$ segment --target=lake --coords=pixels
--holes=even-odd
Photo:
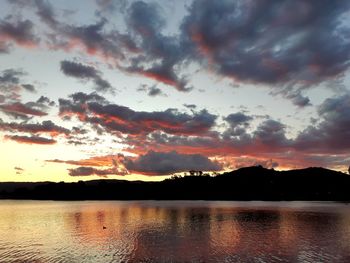
[[[191,201],[86,201],[72,202],[50,201],[23,201],[1,200],[0,205],[0,262],[71,262],[244,262],[350,262],[350,206],[345,204],[321,202],[223,202]]]

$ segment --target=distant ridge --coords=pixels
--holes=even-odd
[[[150,199],[155,200],[267,200],[274,201],[291,200],[350,201],[350,175],[320,167],[314,167],[285,171],[277,171],[273,169],[267,169],[260,166],[252,166],[213,176],[208,175],[176,177],[159,182],[152,182],[117,180],[102,180],[80,181],[76,183],[54,183],[50,182],[32,183],[18,183],[12,182],[0,183],[0,199],[28,199],[51,200],[146,200]]]

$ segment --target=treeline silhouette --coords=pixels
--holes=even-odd
[[[51,182],[31,183],[0,183],[0,199],[26,199],[49,200],[268,200],[272,201],[293,200],[350,201],[350,175],[322,168],[310,168],[286,171],[277,171],[259,166],[240,168],[234,171],[213,176],[201,173],[196,175],[178,176],[159,182],[152,182],[117,180],[103,180],[81,181],[74,183],[55,183]]]

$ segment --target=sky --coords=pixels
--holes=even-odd
[[[237,0],[233,1],[187,0],[150,1],[102,0],[49,1],[43,0],[0,0],[0,181],[73,181],[105,178],[135,180],[162,180],[172,175],[197,170],[213,173],[233,170],[242,167],[256,165],[281,170],[320,166],[345,172],[350,164],[350,2],[329,0]]]

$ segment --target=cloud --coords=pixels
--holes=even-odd
[[[162,91],[158,88],[154,86],[150,87],[150,88],[148,92],[148,95],[152,97],[154,97],[158,95],[161,95],[162,93]]]
[[[81,103],[92,102],[97,102],[102,104],[108,101],[102,96],[101,96],[94,92],[89,94],[88,94],[81,92],[77,92],[71,95],[70,94],[70,98],[72,98],[73,102],[77,103],[77,104]]]
[[[13,122],[9,123],[3,122],[0,119],[0,130],[5,131],[16,132],[14,131],[21,132],[35,134],[48,134],[52,136],[57,136],[61,134],[62,134],[68,135],[71,131],[63,127],[56,125],[51,121],[50,120],[46,121],[44,121],[41,123],[32,124],[26,123],[17,123]]]
[[[49,40],[54,49],[62,49],[66,51],[70,51],[73,49],[77,49],[82,50],[89,55],[94,55],[104,59],[111,59],[112,61],[122,59],[124,55],[122,53],[120,49],[124,47],[133,49],[133,44],[131,40],[127,35],[120,34],[119,32],[115,31],[108,33],[105,32],[104,27],[107,22],[103,17],[101,20],[93,24],[79,26],[60,23],[55,31],[58,35],[52,35]]]
[[[103,91],[101,92],[111,91],[114,89],[113,88],[109,82],[105,80],[101,77],[101,73],[93,67],[91,66],[87,66],[80,63],[69,61],[63,60],[65,61],[61,61],[61,69],[64,74],[71,77],[77,78],[83,80],[90,80],[94,82],[97,91]]]
[[[311,165],[339,167],[348,160],[347,154],[350,148],[349,139],[350,133],[348,127],[350,127],[350,95],[348,93],[335,97],[326,99],[318,108],[319,120],[316,124],[308,127],[298,133],[295,138],[287,138],[286,133],[286,125],[278,121],[269,118],[263,121],[253,130],[250,123],[254,118],[241,112],[233,113],[223,119],[230,125],[227,129],[221,132],[202,135],[185,136],[180,134],[169,134],[158,131],[154,131],[145,138],[138,136],[125,138],[125,144],[131,146],[124,150],[136,154],[146,154],[149,150],[176,151],[181,154],[192,153],[199,153],[203,155],[212,157],[217,156],[223,157],[228,156],[234,157],[245,156],[249,156],[250,160],[264,161],[272,159],[281,166],[288,164],[294,167],[300,167]],[[250,161],[248,163],[254,163]]]
[[[99,10],[99,12],[111,14],[117,10],[123,10],[126,8],[127,4],[127,0],[121,0],[117,1],[109,0],[95,0],[97,6]]]
[[[0,42],[0,54],[6,54],[10,53],[10,49],[11,45],[8,43]]]
[[[165,36],[162,32],[166,22],[165,18],[161,14],[161,7],[153,3],[148,3],[141,1],[135,1],[127,8],[125,20],[132,32],[132,36],[136,39],[138,38],[142,41],[137,42],[133,41],[139,44],[140,55],[133,58],[130,62],[131,65],[127,66],[121,66],[121,69],[131,73],[136,73],[174,87],[178,90],[185,92],[189,91],[193,88],[189,86],[185,77],[180,75],[176,69],[186,58],[186,47],[182,45],[178,38],[171,36]]]
[[[38,104],[52,106],[56,105],[54,104],[56,103],[48,98],[49,97],[44,96],[40,96],[40,98],[35,102]]]
[[[318,125],[310,126],[300,133],[295,140],[294,144],[296,149],[304,151],[319,152],[326,152],[330,153],[335,152],[347,152],[350,148],[350,142],[348,138],[350,138],[350,94],[348,93],[337,97],[326,99],[318,108],[318,113],[320,117],[320,121]]]
[[[51,48],[69,51],[77,49],[101,58],[113,67],[126,72],[140,75],[174,87],[180,91],[190,91],[192,87],[184,69],[194,63],[215,73],[231,79],[236,82],[260,84],[269,87],[273,95],[281,95],[299,107],[311,106],[310,100],[303,92],[320,83],[342,77],[349,67],[350,51],[350,40],[346,33],[349,28],[344,19],[350,4],[346,1],[325,0],[321,2],[299,0],[263,1],[223,1],[195,0],[187,7],[188,11],[179,27],[180,32],[168,33],[167,20],[160,4],[143,1],[122,1],[117,3],[107,0],[96,0],[98,21],[85,25],[75,25],[59,19],[61,14],[47,1],[40,0],[32,1],[8,1],[23,8],[32,8],[40,19],[51,31],[43,37]],[[38,41],[32,31],[33,26],[30,20],[0,23],[5,33],[13,39],[21,40],[18,35],[33,42]],[[108,12],[118,12],[124,21],[127,29],[123,32],[116,29],[111,21],[104,17]],[[99,89],[108,89],[110,84],[98,75],[91,79]],[[8,46],[3,42],[3,52],[7,52]],[[160,94],[156,89],[149,94]],[[295,10],[292,15],[289,10]]]
[[[166,96],[162,91],[161,89],[157,88],[157,86],[155,85],[149,87],[145,85],[140,85],[142,86],[138,88],[137,91],[142,91],[147,92],[147,95],[151,97],[159,96],[161,95]]]
[[[68,169],[70,176],[88,176],[95,175],[105,177],[109,175],[116,175],[123,176],[129,174],[128,170],[125,167],[123,163],[124,157],[123,155],[109,155],[107,156],[100,156],[94,157],[84,160],[73,161],[71,160],[67,161],[57,160],[48,160],[48,162],[63,163],[74,165],[79,165],[79,167],[77,168]],[[107,167],[109,168],[94,168],[97,167]]]
[[[20,78],[25,75],[27,74],[21,70],[17,69],[6,69],[1,72],[0,79],[0,85],[2,86],[6,84],[19,84],[20,82]]]
[[[55,103],[46,97],[42,96],[36,101],[31,101],[24,103],[21,102],[22,92],[27,91],[32,93],[36,93],[36,89],[34,85],[26,83],[23,83],[23,77],[28,74],[21,69],[13,69],[9,68],[11,69],[6,69],[0,72],[0,111],[13,118],[17,119],[28,120],[34,116],[42,117],[47,115],[46,111],[48,110],[50,106],[54,106]]]
[[[82,49],[90,55],[100,55],[104,57],[119,57],[119,51],[117,47],[121,42],[112,34],[106,34],[103,32],[103,28],[107,21],[104,19],[94,24],[80,26],[70,25],[62,21],[59,21],[59,15],[51,4],[50,2],[42,0],[28,1],[14,0],[9,2],[10,4],[14,4],[21,8],[29,8],[34,9],[40,20],[53,31],[48,34],[46,34],[49,45],[52,49],[62,49],[66,51],[69,51],[75,48]]]
[[[18,21],[8,22],[12,19],[9,16],[6,21],[2,20],[0,22],[0,42],[5,43],[10,43],[14,42],[18,45],[26,47],[32,47],[36,46],[39,42],[39,38],[35,35],[34,30],[34,24],[29,20]]]
[[[48,138],[37,136],[27,136],[11,135],[5,135],[4,138],[6,139],[15,141],[19,143],[29,144],[48,145],[55,144],[56,142],[56,140]]]
[[[0,74],[0,95],[2,98],[0,101],[1,104],[7,100],[13,102],[20,102],[22,93],[22,91],[27,91],[32,93],[36,93],[36,89],[34,85],[26,83],[23,83],[23,77],[27,75],[28,74],[21,69],[15,69],[9,68],[11,69],[6,69],[1,71]],[[31,106],[27,105],[25,105],[29,107]]]
[[[183,104],[183,106],[189,109],[193,109],[193,110],[197,108],[198,107],[194,104]]]
[[[14,103],[8,104],[1,104],[0,106],[0,110],[7,114],[15,116],[25,116],[29,115],[42,117],[47,115],[47,113],[40,110],[35,109],[25,104],[18,102]]]
[[[164,111],[146,112],[138,112],[125,107],[113,104],[106,105],[102,105],[95,103],[91,103],[88,104],[91,114],[101,118],[91,118],[90,120],[100,125],[110,131],[114,130],[130,134],[146,134],[156,130],[160,130],[172,134],[197,134],[209,132],[210,128],[214,126],[215,122],[216,116],[209,113],[205,110],[199,112],[192,115],[181,113],[172,109],[168,109]]]
[[[136,154],[143,154],[150,150],[156,151],[161,148],[164,151],[170,151],[174,150],[180,153],[199,153],[208,156],[223,156],[230,155],[234,156],[243,155],[253,155],[258,156],[263,154],[266,155],[283,153],[287,151],[293,150],[293,140],[287,138],[285,132],[285,126],[281,123],[272,119],[267,119],[259,124],[255,130],[248,132],[248,126],[240,125],[228,128],[221,132],[215,132],[204,134],[192,134],[190,137],[182,134],[170,134],[154,131],[145,138],[139,136],[126,138],[124,143],[131,146],[124,150]],[[236,113],[230,117],[237,122],[236,117]],[[247,115],[246,119],[249,119]]]
[[[56,15],[54,9],[51,5],[50,2],[43,0],[35,0],[34,3],[36,6],[37,10],[37,14],[44,23],[48,25],[52,28],[56,28],[57,27],[59,22],[56,19]]]
[[[223,133],[223,137],[225,137],[229,138],[232,136],[239,136],[246,135],[246,129],[249,127],[250,123],[253,119],[253,117],[252,117],[240,112],[236,112],[238,113],[233,113],[225,117],[224,120],[229,124],[229,128]]]
[[[211,171],[217,171],[222,169],[221,165],[217,162],[209,160],[208,158],[199,154],[180,154],[175,151],[167,152],[158,152],[150,151],[144,155],[140,155],[137,159],[133,160],[126,160],[125,167],[131,172],[150,175],[165,175],[192,170]]]
[[[178,154],[198,154],[208,157],[232,157],[247,156],[246,163],[259,163],[273,168],[277,163],[282,167],[287,164],[299,167],[309,164],[322,165],[322,160],[325,164],[336,163],[333,159],[323,157],[316,160],[315,155],[320,154],[342,155],[335,160],[347,159],[343,156],[350,148],[347,142],[350,134],[347,128],[350,124],[350,104],[349,93],[325,100],[318,108],[319,120],[317,125],[308,127],[297,134],[295,138],[288,138],[286,134],[286,124],[270,118],[264,118],[254,129],[250,122],[259,120],[256,116],[241,112],[234,112],[223,118],[227,125],[219,128],[227,128],[214,131],[220,127],[216,123],[217,116],[205,111],[193,111],[189,114],[170,109],[163,111],[148,112],[136,111],[129,108],[111,103],[95,94],[76,93],[70,96],[70,100],[60,100],[60,106],[61,116],[77,116],[81,122],[100,126],[107,132],[117,135],[121,143],[125,145],[124,151],[138,155],[137,159],[125,158],[126,169],[133,171],[138,163],[138,157],[147,156],[149,152],[158,152],[160,148],[165,153],[174,151]],[[78,163],[82,166],[91,166],[84,163]]]
[[[162,152],[149,151],[145,154],[137,157],[131,157],[120,155],[98,156],[83,160],[47,160],[47,162],[62,163],[79,166],[79,168],[69,169],[69,174],[72,176],[83,176],[96,175],[100,176],[115,175],[124,175],[132,173],[147,175],[166,175],[174,173],[192,170],[213,171],[221,170],[222,166],[216,161],[212,161],[203,155],[197,154],[180,154],[174,151]]]
[[[36,91],[35,87],[31,84],[22,84],[21,86],[27,91],[32,92],[32,93],[36,92]]]
[[[233,113],[228,115],[228,116],[223,119],[227,122],[228,122],[231,127],[235,127],[239,125],[242,125],[247,126],[252,119],[253,121],[253,117],[252,117],[240,112],[236,112],[238,113]]]
[[[15,170],[17,175],[21,175],[24,171],[24,169],[20,167],[16,167],[18,166],[14,167],[14,171]]]
[[[278,149],[282,149],[287,146],[290,146],[290,142],[288,140],[285,135],[285,125],[278,121],[270,119],[268,119],[261,123],[253,134],[254,136],[254,140],[257,145],[262,144],[271,150],[275,148]]]
[[[101,17],[99,21],[88,25],[75,25],[66,23],[57,19],[58,17],[55,11],[49,3],[45,1],[38,0],[29,2],[17,1],[10,1],[11,4],[15,4],[22,8],[34,8],[38,17],[53,31],[46,35],[48,44],[53,49],[58,49],[69,51],[76,49],[82,50],[89,55],[94,55],[111,62],[119,69],[129,73],[139,74],[144,76],[174,87],[180,91],[188,91],[193,88],[187,84],[186,77],[178,73],[178,69],[180,65],[184,60],[186,47],[182,45],[177,37],[162,35],[161,30],[164,25],[165,20],[162,16],[160,7],[155,4],[138,1],[133,2],[126,7],[126,4],[117,3],[112,5],[125,8],[124,18],[129,30],[124,34],[115,29],[111,30],[106,29],[109,21],[105,17]],[[101,1],[97,3],[100,7],[106,5],[106,1]],[[96,82],[103,81],[99,77]],[[103,83],[99,85],[104,85],[107,83]]]
[[[195,0],[190,7],[181,27],[184,37],[193,48],[192,57],[199,60],[206,59],[210,68],[219,74],[233,79],[237,82],[264,84],[285,93],[286,98],[291,96],[292,102],[299,106],[309,105],[308,99],[300,95],[300,90],[332,78],[339,77],[348,69],[350,56],[350,39],[344,35],[345,25],[341,22],[349,7],[349,2],[341,1],[336,3],[332,0],[318,1],[289,0],[277,1],[225,1]],[[296,91],[298,95],[290,96]],[[288,89],[280,89],[285,85]],[[295,10],[291,14],[290,10]]]
[[[59,163],[63,163],[71,165],[82,166],[92,166],[96,167],[109,166],[112,164],[113,164],[113,160],[117,160],[122,156],[116,155],[109,155],[105,156],[95,156],[87,159],[79,160],[61,160],[57,159],[51,160],[46,160],[46,162]]]
[[[105,177],[108,175],[114,175],[115,173],[114,169],[98,169],[91,167],[77,167],[79,168],[69,169],[69,175],[72,176],[88,176],[95,175]]]
[[[114,104],[103,104],[92,101],[93,102],[77,103],[76,101],[59,99],[60,115],[63,116],[77,116],[80,120],[103,127],[107,131],[112,133],[117,132],[136,135],[137,134],[147,134],[153,131],[160,130],[172,134],[183,134],[187,135],[196,134],[204,134],[210,132],[210,130],[215,124],[216,116],[211,114],[204,110],[190,114],[178,112],[177,110],[172,109],[168,109],[164,111],[145,112],[143,111],[135,111],[127,107]]]

